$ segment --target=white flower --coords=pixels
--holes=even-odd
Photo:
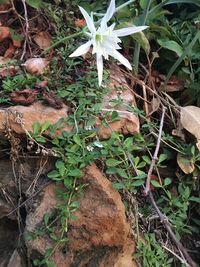
[[[115,0],[111,0],[111,2],[105,15],[100,22],[100,26],[96,29],[93,19],[81,6],[79,8],[86,21],[88,29],[91,32],[86,34],[89,36],[90,40],[76,49],[69,57],[76,57],[84,54],[89,51],[91,44],[93,47],[92,54],[96,53],[96,57],[98,74],[99,86],[100,86],[102,82],[103,72],[103,57],[107,60],[110,55],[119,61],[129,69],[131,70],[132,68],[128,60],[121,54],[117,50],[122,48],[117,44],[122,42],[119,38],[120,37],[126,36],[135,33],[139,32],[147,28],[147,26],[136,26],[124,28],[118,30],[114,30],[115,24],[110,25],[112,26],[107,26],[107,22],[111,19],[115,11]]]
[[[92,150],[93,152],[94,148],[92,145],[88,145],[87,147],[86,145],[86,149],[91,152]]]

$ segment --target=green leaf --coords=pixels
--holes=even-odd
[[[189,200],[197,203],[200,203],[200,197],[195,197],[193,196],[189,198]]]
[[[80,177],[81,175],[81,171],[78,169],[76,169],[71,171],[67,174],[70,176],[75,177]]]
[[[65,168],[65,165],[63,161],[61,160],[57,160],[55,165],[57,169]]]
[[[149,156],[142,156],[142,158],[146,163],[150,165],[151,163],[151,158],[150,160]]]
[[[82,143],[79,135],[74,135],[73,138],[74,142],[78,145],[82,147]]]
[[[162,186],[159,182],[155,180],[151,180],[151,184],[155,187],[158,188],[162,188]]]
[[[47,226],[49,221],[49,215],[50,214],[46,213],[45,212],[44,219],[45,226]]]
[[[49,127],[51,124],[50,122],[46,121],[41,127],[41,133],[45,132]]]
[[[129,178],[125,170],[120,168],[119,169],[118,167],[117,172],[121,177],[125,178]]]
[[[194,4],[198,6],[200,6],[200,0],[170,0],[166,1],[163,2],[167,2],[163,4],[165,5],[174,4],[180,4],[178,3],[184,4],[182,3]]]
[[[114,183],[113,186],[115,189],[120,190],[125,188],[125,185],[121,183]]]
[[[170,50],[174,52],[180,57],[183,53],[183,48],[176,42],[172,40],[170,40],[158,39],[157,41],[160,46],[166,49]]]
[[[27,4],[32,7],[38,9],[42,7],[42,0],[26,0]]]
[[[35,139],[36,141],[41,143],[45,143],[47,140],[45,137],[41,136],[36,136]]]
[[[49,172],[47,176],[52,179],[52,178],[56,178],[61,176],[60,175],[58,171],[54,170],[50,172],[50,174]]]
[[[110,175],[115,174],[117,173],[117,168],[115,167],[111,167],[106,170],[106,174],[112,174]]]
[[[120,120],[120,118],[117,111],[113,111],[111,117],[109,121],[112,122]]]
[[[122,161],[119,161],[111,158],[107,160],[106,161],[106,165],[110,167],[114,167],[122,163],[120,162]]]
[[[168,158],[166,154],[161,154],[159,155],[158,164],[159,164]]]
[[[137,186],[135,187],[140,186],[144,184],[144,180],[136,180],[138,181],[134,181],[134,182],[130,184],[133,186]]]
[[[172,183],[172,180],[169,178],[165,178],[164,181],[164,186],[167,186]]]
[[[40,128],[41,126],[39,122],[38,121],[34,123],[32,127],[33,128],[33,132],[34,134],[38,134],[40,132]]]
[[[50,260],[46,260],[46,263],[47,267],[56,267],[55,263],[54,262]]]
[[[28,241],[34,240],[34,234],[30,232],[24,234],[24,238],[27,242]]]

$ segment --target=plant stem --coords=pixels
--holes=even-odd
[[[183,60],[187,54],[188,54],[195,44],[200,37],[200,31],[197,31],[197,32],[190,44],[189,44],[185,50],[182,54],[173,65],[170,69],[168,73],[163,87],[163,91],[165,91],[165,88],[169,80],[174,72]]]
[[[80,36],[82,33],[83,35],[83,31],[81,31],[76,33],[75,33],[67,36],[61,39],[53,44],[49,47],[44,50],[41,55],[45,54],[47,52],[61,43],[62,43],[70,39]]]
[[[117,12],[126,6],[130,4],[136,0],[130,0],[126,2],[115,9],[115,12]]]
[[[141,47],[139,43],[137,42],[135,46],[134,53],[133,63],[134,67],[133,65],[134,74],[137,75],[138,73],[139,58],[140,54],[140,47]],[[147,18],[150,7],[152,0],[148,0],[150,1],[147,1],[144,9],[141,21],[141,25],[145,25]]]

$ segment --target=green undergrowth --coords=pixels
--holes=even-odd
[[[133,256],[143,267],[164,266],[187,266],[166,232],[148,198],[144,194],[144,188],[158,136],[160,117],[160,110],[156,111],[150,118],[146,118],[143,108],[141,88],[135,87],[136,92],[141,98],[137,101],[139,109],[126,105],[126,110],[139,116],[141,124],[139,134],[126,136],[120,133],[114,132],[107,140],[100,140],[95,125],[97,117],[101,119],[102,124],[107,128],[109,123],[120,119],[116,111],[102,115],[102,108],[103,98],[108,91],[109,70],[104,70],[104,86],[99,88],[95,63],[92,58],[78,58],[72,59],[68,57],[85,39],[78,38],[58,45],[54,50],[55,55],[50,63],[50,71],[38,78],[23,71],[12,77],[7,77],[3,79],[1,87],[0,103],[7,104],[12,104],[9,98],[11,92],[28,88],[34,89],[37,84],[47,77],[49,83],[44,87],[45,92],[54,92],[69,108],[69,117],[61,119],[57,124],[52,125],[48,122],[42,125],[38,122],[33,125],[33,129],[29,136],[29,141],[33,142],[32,148],[38,153],[49,153],[56,158],[55,168],[48,175],[49,179],[58,185],[58,203],[52,215],[45,214],[43,225],[34,233],[29,233],[25,238],[30,239],[46,235],[52,240],[52,247],[46,250],[44,257],[34,261],[35,266],[56,266],[50,259],[56,249],[63,249],[68,241],[67,233],[69,229],[69,221],[75,219],[74,212],[79,208],[79,199],[88,185],[82,184],[81,179],[85,167],[94,162],[112,183],[114,188],[120,192],[128,215],[131,209],[135,216],[134,220],[137,227],[136,245],[138,250]],[[175,61],[183,56],[185,50],[193,40],[198,29],[199,13],[194,5],[180,4],[172,5],[167,8],[161,5],[160,1],[151,1],[149,8],[145,7],[145,1],[134,1],[131,6],[116,14],[115,20],[123,25],[131,23],[138,25],[145,19],[150,28],[145,35],[141,34],[136,37],[123,38],[123,46],[129,59],[133,58],[134,52],[139,55],[145,71],[147,65],[167,76],[170,69],[179,77],[184,78],[186,82],[183,92],[177,92],[171,97],[180,104],[185,105],[190,104],[199,105],[199,79],[200,67],[199,63],[200,53],[198,40],[176,68],[172,68]],[[190,136],[184,141],[170,133],[177,122],[170,119],[178,114],[169,105],[162,135],[158,158],[151,178],[151,189],[158,207],[168,220],[176,236],[191,253],[196,262],[200,261],[197,252],[200,234],[199,206],[200,200],[199,190],[200,160],[200,154]],[[77,1],[52,1],[45,6],[44,11],[54,30],[53,43],[57,42],[66,36],[80,30],[74,24],[75,18],[80,18],[76,4],[81,5],[96,12],[106,9],[108,1]],[[184,166],[193,165],[193,172],[186,173],[181,169],[177,161],[177,154]],[[63,129],[66,123],[72,126],[74,130],[58,135],[57,130]],[[112,102],[113,108],[117,108],[123,102],[120,98]],[[132,197],[138,205],[138,213],[134,212],[135,208],[128,197]],[[42,92],[38,92],[37,99],[43,100]],[[149,103],[152,99],[152,92],[148,96]],[[117,5],[123,4],[123,1],[116,1]],[[139,68],[139,74],[145,76]],[[140,45],[136,45],[135,39]]]

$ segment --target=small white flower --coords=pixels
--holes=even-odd
[[[97,140],[93,142],[94,146],[101,148],[103,148],[103,144],[99,141]]]
[[[91,131],[92,130],[92,126],[89,126],[87,125],[83,128],[87,131]]]
[[[86,149],[89,151],[93,151],[94,149],[94,147],[90,145],[86,146]]]
[[[96,57],[98,74],[99,86],[101,85],[103,76],[103,56],[106,60],[110,55],[119,61],[129,69],[131,70],[132,68],[128,60],[121,54],[117,50],[122,48],[117,44],[122,42],[119,37],[130,35],[141,31],[147,28],[149,26],[136,26],[124,28],[118,30],[114,30],[115,24],[110,25],[112,26],[107,26],[107,22],[111,19],[115,11],[115,0],[111,0],[111,2],[105,15],[102,19],[99,27],[96,30],[94,23],[93,18],[89,16],[89,15],[81,6],[79,8],[86,21],[88,28],[90,32],[86,34],[89,36],[90,40],[76,49],[69,57],[76,57],[84,54],[89,51],[91,44],[93,47],[92,54],[96,53]]]

